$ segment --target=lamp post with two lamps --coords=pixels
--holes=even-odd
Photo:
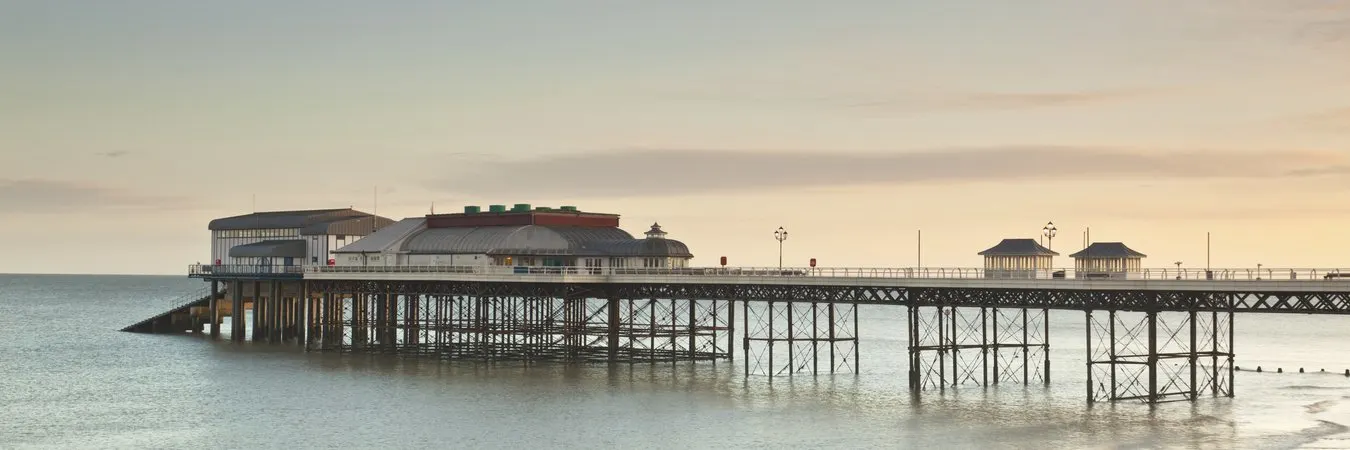
[[[787,240],[788,232],[784,228],[780,226],[774,233],[774,237],[779,243],[779,269],[781,270],[783,266],[782,259],[783,241]]]
[[[1043,228],[1043,235],[1046,239],[1047,248],[1052,250],[1052,242],[1057,233],[1057,229],[1053,223],[1054,222],[1050,222],[1045,226]]]

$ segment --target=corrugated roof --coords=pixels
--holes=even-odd
[[[255,243],[240,245],[232,247],[228,253],[231,258],[245,257],[281,257],[304,258],[306,253],[306,242],[303,240],[268,240]]]
[[[426,222],[424,217],[405,219],[386,226],[374,233],[364,237],[353,243],[340,248],[334,253],[371,253],[397,251],[404,240],[414,233],[424,229]]]
[[[208,225],[209,230],[281,229],[288,228],[304,228],[314,224],[332,222],[354,217],[369,217],[371,214],[349,208],[343,209],[328,209],[261,212],[212,220]]]
[[[978,253],[978,255],[987,256],[1055,256],[1059,254],[1041,245],[1034,239],[1003,239],[999,244],[984,251]]]
[[[609,256],[658,257],[692,257],[687,245],[677,240],[661,238],[647,238],[645,239],[632,239],[628,240],[599,242],[594,248]]]
[[[364,236],[370,235],[375,230],[390,226],[397,222],[387,218],[367,215],[363,216],[345,217],[311,223],[300,230],[300,235],[341,235]]]
[[[1091,244],[1085,249],[1070,255],[1073,258],[1141,258],[1146,257],[1146,255],[1132,249],[1120,242],[1098,242]]]
[[[528,225],[524,226],[460,227],[424,229],[403,242],[402,250],[413,253],[460,254],[600,254],[599,248],[591,249],[604,241],[633,240],[632,236],[621,229],[610,227],[554,227]]]

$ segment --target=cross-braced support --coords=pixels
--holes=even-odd
[[[911,390],[918,391],[968,385],[988,386],[1011,383],[1049,382],[1048,309],[1033,310],[1020,308],[963,308],[947,306],[925,307],[912,305],[908,309],[910,366],[909,379]]]
[[[770,302],[764,303],[743,302],[742,317],[746,332],[743,343],[746,376],[753,374],[776,376],[807,372],[814,374],[822,373],[858,372],[857,305],[826,302]]]
[[[307,350],[418,355],[448,359],[490,360],[647,362],[730,359],[729,339],[722,338],[731,332],[730,301],[682,299],[645,299],[597,298],[596,293],[555,286],[520,286],[500,284],[427,285],[316,283],[306,324]]]
[[[1233,315],[1232,311],[1146,312],[1086,311],[1087,328],[1088,374],[1087,392],[1089,403],[1101,401],[1140,400],[1149,403],[1178,400],[1196,400],[1200,394],[1233,397]]]

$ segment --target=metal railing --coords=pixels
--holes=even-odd
[[[206,276],[219,275],[236,276],[259,275],[286,275],[301,276],[304,272],[304,267],[295,265],[288,266],[282,265],[215,265],[195,264],[189,266],[188,272],[190,276]]]
[[[624,276],[707,276],[730,277],[818,277],[863,278],[952,279],[1012,279],[1143,280],[1226,281],[1318,281],[1340,279],[1350,280],[1350,269],[1324,268],[1270,268],[1182,269],[1168,268],[1125,271],[1079,271],[1074,268],[1021,270],[1017,269],[949,268],[850,268],[832,267],[800,268],[732,267],[691,268],[630,268],[562,266],[304,266],[304,272],[313,274],[408,273],[484,275],[565,275]]]

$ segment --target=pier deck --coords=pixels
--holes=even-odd
[[[1049,382],[1049,311],[1070,309],[1086,316],[1088,401],[1195,399],[1201,394],[1232,396],[1234,313],[1350,314],[1350,269],[1144,269],[1105,277],[1064,268],[1010,273],[961,268],[695,268],[657,269],[489,266],[308,266],[304,267],[192,266],[188,275],[228,287],[223,292],[256,292],[252,310],[253,339],[274,342],[293,340],[314,351],[371,352],[448,359],[607,361],[611,362],[731,360],[739,350],[747,376],[858,371],[859,361],[857,318],[859,304],[904,306],[908,320],[911,388],[918,392],[967,385]],[[234,322],[233,339],[244,340],[243,320]],[[232,294],[222,300],[244,307],[242,295]]]

